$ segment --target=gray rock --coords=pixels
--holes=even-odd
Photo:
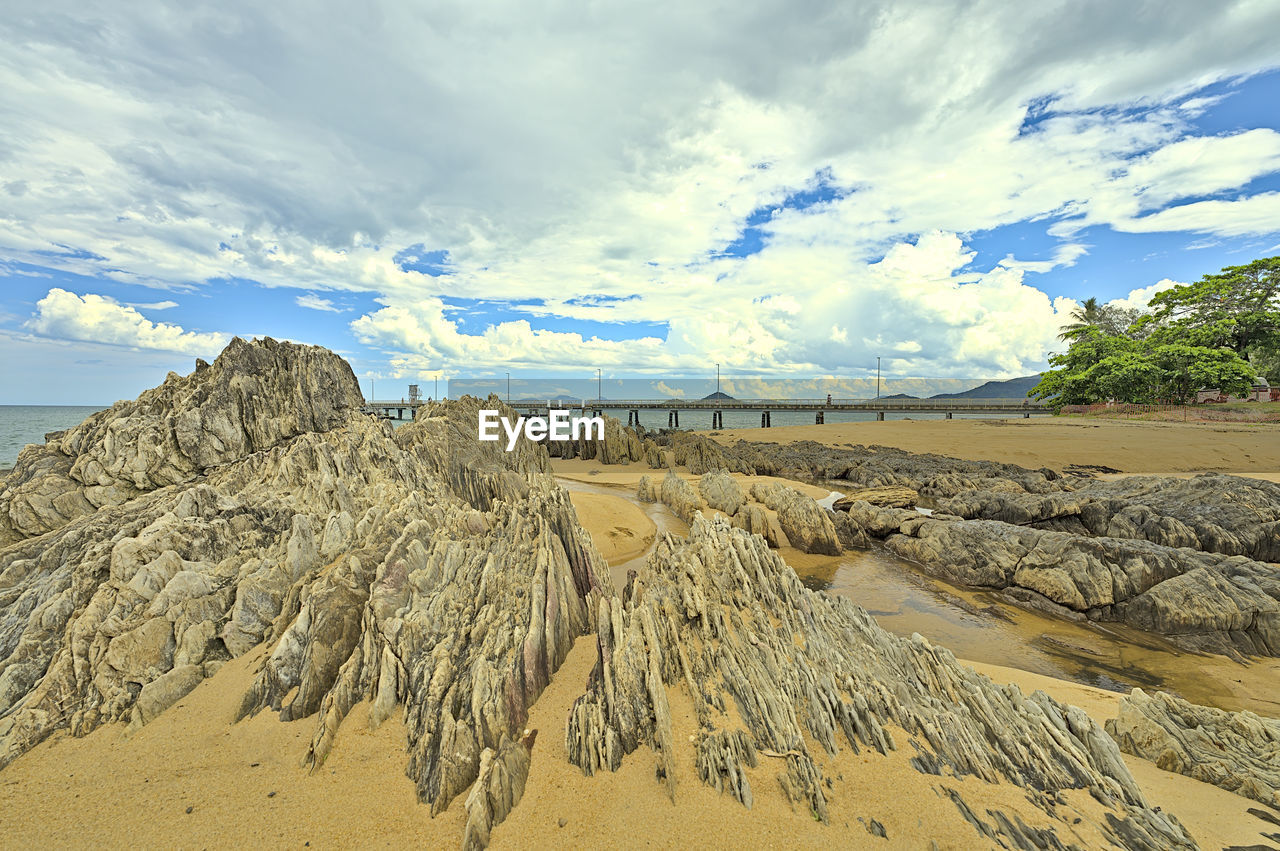
[[[658,501],[658,494],[656,493],[652,483],[648,476],[641,476],[637,488],[637,498],[644,503],[654,503]]]
[[[1162,691],[1149,695],[1136,688],[1130,695],[1121,699],[1118,718],[1107,720],[1106,729],[1124,751],[1151,761],[1164,770],[1178,773],[1212,784],[1280,810],[1280,720],[1262,717],[1250,712],[1232,712],[1196,705]]]
[[[831,555],[841,555],[842,548],[836,532],[831,512],[821,507],[816,501],[793,489],[776,483],[757,483],[752,486],[752,497],[777,513],[779,523],[791,546],[804,552]]]
[[[695,489],[686,481],[676,475],[673,469],[669,469],[663,480],[660,491],[660,498],[663,504],[667,505],[675,515],[679,517],[687,523],[692,521],[693,517],[702,508],[702,503]]]
[[[703,474],[699,481],[699,490],[703,499],[710,508],[720,511],[729,516],[735,515],[746,499],[742,489],[726,470],[718,470]]]

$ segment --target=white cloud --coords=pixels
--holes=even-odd
[[[1157,294],[1173,287],[1183,285],[1182,283],[1166,278],[1152,285],[1131,290],[1125,298],[1109,300],[1108,305],[1126,309],[1133,309],[1147,312],[1150,300]]]
[[[162,301],[147,303],[132,303],[127,306],[140,310],[167,310],[179,306],[178,302],[170,300],[164,300]]]
[[[78,24],[88,13],[0,19],[1,258],[163,288],[234,277],[299,290],[298,307],[342,313],[331,292],[376,293],[382,306],[350,324],[356,339],[389,350],[398,368],[598,364],[657,370],[714,360],[758,370],[861,369],[879,353],[901,371],[947,374],[1018,373],[1041,361],[1066,308],[1034,288],[1032,275],[1073,264],[1086,249],[1072,234],[1093,224],[1129,231],[1184,230],[1222,236],[1276,231],[1275,195],[1237,196],[1252,178],[1280,170],[1280,135],[1269,129],[1198,138],[1188,121],[1211,104],[1194,93],[1208,84],[1275,66],[1276,4],[1172,2],[1157,15],[1136,15],[1119,4],[941,3],[795,6],[745,3],[730,17],[694,4],[604,5],[587,17],[568,7],[373,4],[358,22],[313,13],[304,3],[225,3],[215,12],[177,15],[163,1],[141,0],[104,22]],[[993,268],[973,270],[962,236],[1020,221],[1059,219],[1060,245],[1048,259],[1007,258]],[[759,227],[767,247],[748,259],[722,257],[752,212],[818,186],[817,174],[844,194],[823,205],[779,211]],[[461,331],[444,299],[520,299],[532,321],[499,323],[479,334]],[[564,330],[574,321],[667,323],[666,337],[621,342]],[[392,256],[412,246],[449,251],[449,277],[402,270]],[[1048,101],[1051,117],[1024,127],[1030,104]],[[162,323],[144,338],[190,334]]]
[[[346,308],[337,307],[331,299],[322,298],[312,293],[300,295],[295,298],[295,302],[298,306],[314,310],[332,312],[337,313],[346,312]]]
[[[132,307],[119,304],[107,297],[91,293],[80,296],[59,288],[53,288],[36,303],[36,312],[26,324],[27,328],[39,334],[55,338],[184,353],[208,357],[216,355],[230,340],[225,334],[190,332],[175,324],[150,322]]]

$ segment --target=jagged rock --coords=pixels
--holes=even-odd
[[[617,769],[624,755],[644,744],[656,749],[659,779],[674,798],[677,786],[675,747],[667,696],[669,688],[683,688],[696,713],[699,730],[692,745],[700,779],[749,804],[753,793],[745,770],[760,753],[779,759],[777,781],[819,820],[826,820],[828,794],[820,760],[840,749],[913,750],[912,763],[918,771],[1000,780],[1050,794],[1037,797],[1051,817],[1058,818],[1056,790],[1086,788],[1102,803],[1124,814],[1123,827],[1100,826],[1118,844],[1127,844],[1117,830],[1148,837],[1146,847],[1195,847],[1177,820],[1147,808],[1113,741],[1079,709],[1063,706],[1039,691],[1027,698],[1013,685],[1001,687],[959,665],[950,653],[915,635],[910,641],[890,635],[850,600],[809,591],[760,538],[699,514],[685,542],[664,535],[643,573],[630,584],[626,600],[601,596],[595,621],[599,656],[584,695],[573,705],[565,737],[569,759],[586,773]],[[1034,847],[1025,837],[1016,847]]]
[[[1164,692],[1148,695],[1139,688],[1120,700],[1118,718],[1106,720],[1106,729],[1124,751],[1154,762],[1161,769],[1182,774],[1212,784],[1280,810],[1280,720],[1262,717],[1250,712],[1232,712],[1196,705]]]
[[[660,500],[671,509],[674,514],[686,522],[691,522],[695,514],[701,509],[702,503],[693,486],[676,475],[673,469],[669,469],[663,480],[660,491]]]
[[[691,473],[698,474],[720,470],[725,470],[751,475],[756,473],[755,467],[743,460],[736,454],[726,451],[722,445],[703,435],[691,432],[676,432],[671,435],[671,448],[675,465],[686,466]]]
[[[771,548],[777,549],[780,545],[777,532],[764,509],[760,505],[749,503],[742,506],[732,519],[732,526],[763,537]]]
[[[703,499],[710,508],[720,511],[729,516],[735,515],[746,499],[744,494],[738,484],[727,471],[719,470],[703,474],[699,481],[699,490]]]
[[[326,431],[346,421],[364,403],[355,376],[345,361],[322,348],[264,339],[250,343],[236,337],[211,366],[206,364],[184,378],[172,372],[161,386],[92,415],[76,428],[48,435],[47,444],[24,448],[0,495],[0,545],[57,529],[104,506],[117,505],[158,488],[185,483],[205,471],[269,449],[301,434]]]
[[[471,399],[425,406],[414,422],[397,429],[334,403],[329,421],[316,412],[270,414],[294,406],[297,380],[327,376],[331,401],[349,367],[323,350],[257,342],[233,344],[215,365],[166,385],[64,434],[104,435],[102,452],[131,457],[110,435],[146,439],[136,420],[159,423],[186,421],[187,405],[199,410],[204,424],[239,423],[246,438],[211,465],[155,467],[188,478],[148,490],[137,487],[129,504],[104,504],[36,538],[21,538],[0,549],[0,768],[59,728],[80,735],[113,720],[147,724],[230,658],[267,642],[272,648],[241,708],[245,715],[271,706],[285,719],[316,718],[309,761],[322,763],[343,718],[356,701],[369,698],[374,724],[403,704],[409,735],[408,772],[436,813],[474,783],[487,751],[483,788],[470,797],[471,842],[478,842],[516,801],[524,776],[509,744],[576,636],[592,630],[596,599],[612,592],[608,569],[579,525],[566,492],[553,482],[545,449],[521,439],[513,450],[476,440],[477,411],[502,402]],[[54,469],[33,487],[78,488]],[[38,461],[55,452],[47,447],[27,453]],[[98,451],[82,443],[79,458]],[[213,392],[226,387],[257,395]]]
[[[752,497],[777,513],[779,523],[791,546],[804,552],[831,555],[840,555],[842,550],[830,512],[818,505],[816,501],[793,489],[776,483],[757,483],[752,486]]]
[[[648,476],[642,476],[638,482],[637,491],[637,498],[644,503],[653,503],[658,501],[658,494],[656,493],[652,483]]]
[[[874,488],[865,488],[854,490],[835,500],[831,508],[837,511],[846,511],[853,502],[859,501],[882,507],[905,508],[913,508],[919,499],[919,493],[909,488],[894,486],[887,486]]]
[[[530,752],[537,731],[533,731],[521,741],[513,741],[504,733],[497,748],[487,748],[481,753],[479,774],[465,802],[468,817],[463,842],[465,851],[487,847],[492,827],[504,820],[522,797],[530,765]]]

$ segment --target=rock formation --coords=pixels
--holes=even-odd
[[[766,755],[777,764],[777,780],[795,803],[825,822],[829,803],[823,760],[841,749],[908,750],[918,772],[972,776],[1024,786],[1042,811],[1063,828],[1074,815],[1056,793],[1086,787],[1098,800],[1124,814],[1100,828],[1119,845],[1150,848],[1188,848],[1194,846],[1175,818],[1147,809],[1112,740],[1080,710],[1057,703],[1039,691],[1027,698],[1014,686],[999,687],[957,664],[952,655],[917,636],[908,641],[891,635],[848,599],[809,591],[760,538],[698,515],[686,542],[665,536],[643,572],[627,588],[623,598],[600,597],[596,619],[598,660],[585,693],[574,705],[565,736],[570,760],[586,773],[617,769],[625,755],[645,744],[656,751],[659,779],[674,799],[680,783],[693,781],[676,775],[675,748],[693,747],[699,778],[750,806],[754,795],[745,770]],[[700,730],[689,745],[673,737],[668,691],[679,688],[692,698]],[[1065,847],[1055,835],[1051,846],[1015,827],[992,827],[974,817],[975,824],[1011,847]]]
[[[819,506],[815,500],[787,486],[774,483],[757,483],[752,486],[752,497],[777,513],[779,523],[791,546],[804,552],[838,556],[842,550],[834,525],[831,512]]]
[[[641,476],[637,486],[637,499],[644,503],[653,503],[658,501],[658,496],[651,481],[648,476]]]
[[[305,433],[326,431],[345,421],[363,403],[358,383],[348,364],[325,350],[266,339],[253,344],[236,337],[212,366],[199,360],[195,372],[184,378],[171,372],[162,385],[91,416],[75,428],[48,435],[47,444],[25,448],[0,493],[0,546],[47,532],[104,507],[115,506],[159,488],[185,483],[207,470],[271,448]]]
[[[1019,591],[1040,599],[1042,609],[1083,615],[1093,620],[1124,622],[1141,629],[1158,632],[1189,648],[1217,652],[1280,655],[1280,570],[1271,565],[1210,552],[1170,548],[1139,539],[1093,538],[987,520],[962,521],[948,515],[925,516],[913,511],[877,508],[857,501],[849,506],[848,519],[871,537],[882,539],[889,550],[920,565],[928,572],[958,584]]]
[[[710,508],[720,511],[729,516],[735,515],[746,499],[737,482],[723,469],[703,474],[699,481],[699,490],[705,502]]]
[[[659,494],[661,502],[669,507],[675,515],[687,523],[692,521],[694,516],[702,506],[702,502],[693,486],[676,475],[673,469],[669,469],[663,480]]]
[[[1162,691],[1149,695],[1136,688],[1129,696],[1122,698],[1118,718],[1107,720],[1106,729],[1124,751],[1151,761],[1164,770],[1183,774],[1260,802],[1280,811],[1280,720],[1261,717],[1251,712],[1232,712],[1196,705]]]
[[[231,658],[266,643],[271,649],[241,709],[245,715],[270,706],[285,719],[316,718],[310,762],[322,763],[343,718],[356,701],[371,699],[374,724],[402,704],[409,733],[407,772],[437,813],[468,789],[469,834],[478,845],[518,798],[527,764],[518,743],[528,710],[579,635],[592,630],[597,599],[613,593],[607,568],[578,523],[567,494],[549,477],[546,451],[523,440],[513,452],[476,440],[477,409],[501,405],[495,398],[429,405],[400,430],[359,413],[355,381],[343,360],[323,350],[268,341],[234,342],[216,362],[99,415],[23,455],[22,472],[3,493],[12,542],[0,550],[0,767],[60,728],[79,736],[113,720],[145,725]],[[75,497],[74,510],[24,513],[13,508],[59,488]],[[104,498],[91,487],[117,488]]]
[[[849,506],[854,502],[864,502],[881,507],[904,508],[914,507],[919,500],[919,494],[910,488],[895,486],[884,486],[872,488],[860,488],[844,494],[832,504],[833,509],[839,511],[847,511]]]

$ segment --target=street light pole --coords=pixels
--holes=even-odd
[[[877,355],[877,384],[876,399],[880,399],[880,385],[881,357]]]
[[[718,362],[716,365],[716,392],[718,396],[720,389],[720,366]]]
[[[602,373],[600,368],[597,368],[598,388],[598,403],[602,401]]]

